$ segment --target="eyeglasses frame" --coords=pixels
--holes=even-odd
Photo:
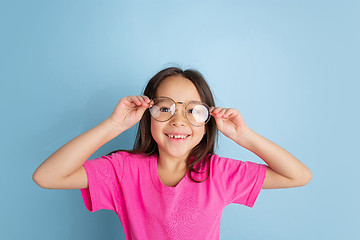
[[[184,105],[185,107],[185,117],[188,122],[192,125],[196,127],[201,127],[207,124],[211,117],[211,113],[210,108],[207,104],[199,101],[191,101],[186,104],[185,102],[177,102],[169,97],[161,96],[159,97],[153,98],[150,103],[154,103],[154,100],[163,98],[171,100],[175,105],[175,110],[174,114],[170,115],[172,116],[166,120],[162,121],[155,119],[152,115],[150,111],[150,110],[152,107],[152,105],[149,109],[150,116],[155,120],[159,122],[166,122],[170,120],[176,113],[178,108],[178,104]],[[206,121],[201,125],[196,125],[190,122],[187,116],[187,114],[186,110],[190,103],[199,103],[207,108],[209,115]]]

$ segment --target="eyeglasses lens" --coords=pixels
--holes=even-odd
[[[154,99],[153,105],[150,109],[150,113],[154,119],[158,120],[159,121],[166,121],[170,119],[175,113],[176,107],[176,105],[172,100],[164,98],[165,99]]]
[[[194,125],[202,125],[206,123],[209,117],[209,112],[208,108],[204,105],[200,103],[191,103],[187,106],[186,111],[186,115],[189,122]]]

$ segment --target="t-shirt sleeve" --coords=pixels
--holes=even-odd
[[[226,158],[219,157],[214,159],[215,167],[215,172],[219,177],[219,186],[224,194],[224,197],[227,202],[227,204],[234,203],[245,205],[252,208],[259,194],[265,179],[267,166],[263,164],[260,164],[252,162],[245,162],[237,160]]]
[[[81,189],[82,198],[87,209],[92,212],[102,209],[112,210],[116,212],[120,199],[120,183],[122,175],[123,169],[123,162],[120,153],[115,153],[109,156],[105,156],[95,159],[86,161],[84,165],[85,170],[87,175],[88,183],[88,188]]]

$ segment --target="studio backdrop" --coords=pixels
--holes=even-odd
[[[197,69],[205,76],[215,96],[216,105],[239,110],[250,128],[288,150],[311,169],[313,180],[304,187],[290,189],[262,190],[253,208],[233,204],[226,207],[221,220],[221,239],[277,239],[281,240],[324,239],[353,239],[357,236],[360,220],[358,172],[360,168],[358,149],[359,141],[359,74],[360,10],[359,1],[204,1],[175,0],[169,1],[84,1],[5,0],[0,2],[0,54],[1,158],[0,239],[76,240],[125,239],[121,224],[115,213],[105,210],[91,213],[86,210],[79,190],[43,190],[32,181],[32,173],[50,155],[68,141],[98,124],[110,115],[121,97],[141,94],[146,82],[158,71],[169,66]],[[258,157],[220,134],[217,154],[226,157],[263,163]],[[117,149],[132,149],[137,127],[133,127],[99,149],[91,158],[96,158]]]

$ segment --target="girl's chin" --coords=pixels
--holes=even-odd
[[[176,159],[183,159],[185,160],[188,156],[189,152],[179,151],[178,150],[180,149],[176,149],[173,151],[169,150],[165,152],[164,151],[162,155],[161,153],[160,151],[160,153],[161,155],[171,158]]]
[[[186,159],[188,155],[188,153],[171,153],[167,156],[177,159]]]

